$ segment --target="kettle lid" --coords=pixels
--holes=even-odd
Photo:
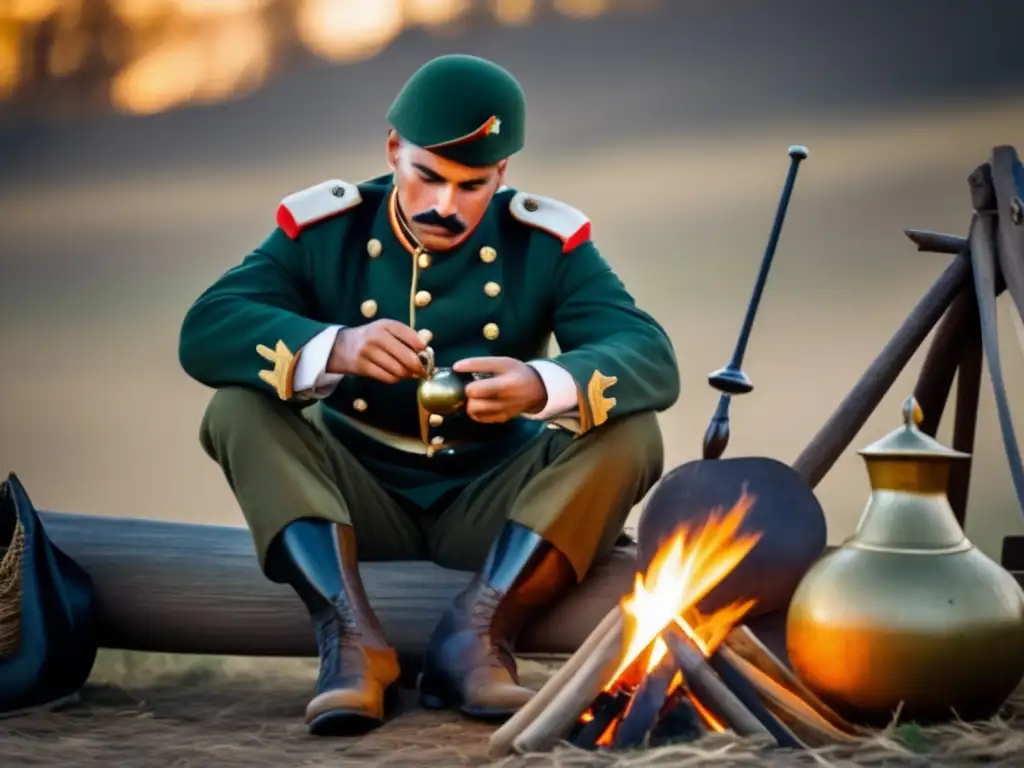
[[[869,457],[959,459],[970,458],[970,454],[948,448],[919,429],[919,425],[923,419],[923,413],[915,397],[912,395],[904,401],[902,408],[903,425],[870,445],[858,451],[860,455]]]

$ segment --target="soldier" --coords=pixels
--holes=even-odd
[[[314,622],[322,667],[305,719],[312,734],[359,733],[380,724],[399,677],[399,665],[360,581],[356,560],[427,560],[477,573],[444,615],[430,639],[420,685],[420,703],[428,708],[455,707],[476,718],[506,718],[533,695],[517,681],[513,639],[532,615],[558,601],[618,539],[630,509],[644,497],[663,471],[663,442],[655,414],[675,403],[680,388],[677,363],[667,334],[636,302],[594,246],[588,217],[567,204],[503,186],[508,159],[525,145],[525,99],[519,84],[506,70],[481,58],[453,54],[428,62],[408,80],[389,110],[386,155],[391,173],[359,184],[329,180],[283,198],[268,238],[202,294],[187,313],[180,335],[180,362],[190,376],[216,390],[201,424],[201,445],[222,468],[253,535],[261,568],[269,579],[294,587]],[[439,365],[488,376],[467,384],[465,407],[449,417],[427,413],[416,394],[428,342]],[[552,334],[561,353],[547,359]]]

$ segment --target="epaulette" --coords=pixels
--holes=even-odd
[[[555,199],[518,192],[510,200],[510,211],[514,217],[524,224],[545,231],[559,239],[563,245],[562,252],[567,254],[591,238],[591,223],[588,217],[576,208]]]
[[[338,179],[325,181],[300,191],[291,194],[283,198],[277,209],[276,224],[293,240],[307,227],[353,208],[360,203],[362,199],[358,186]]]

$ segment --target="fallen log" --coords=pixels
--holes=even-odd
[[[259,570],[248,530],[238,527],[39,511],[40,518],[50,539],[91,575],[98,598],[101,648],[171,653],[292,657],[317,657],[313,627],[303,606],[290,587],[269,582]],[[446,569],[429,562],[361,562],[360,569],[370,598],[388,636],[403,660],[419,659],[438,619],[453,597],[470,581],[471,573]],[[569,654],[577,650],[591,632],[633,587],[636,558],[634,547],[618,547],[583,582],[521,635],[516,647],[519,653]]]
[[[316,657],[315,638],[305,609],[289,587],[272,583],[259,570],[247,529],[236,527],[41,511],[39,515],[51,540],[87,571],[95,585],[98,598],[101,648],[170,653],[282,657]],[[401,561],[360,563],[367,591],[389,637],[404,660],[419,660],[437,619],[456,593],[466,585],[473,574],[446,569],[429,562]],[[616,547],[605,561],[597,565],[584,581],[522,634],[516,644],[519,654],[574,654],[632,587],[637,565],[635,547]],[[752,619],[747,623],[778,656],[785,660],[784,611]]]

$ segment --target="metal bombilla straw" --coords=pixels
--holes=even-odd
[[[742,369],[742,363],[756,314],[775,252],[800,164],[808,155],[807,148],[794,144],[788,151],[791,161],[771,231],[751,298],[732,358],[726,366],[711,373],[708,378],[710,385],[721,393],[718,405],[705,433],[703,445],[703,459],[716,459],[722,456],[730,436],[729,409],[732,396],[748,393],[753,390],[753,384]]]

